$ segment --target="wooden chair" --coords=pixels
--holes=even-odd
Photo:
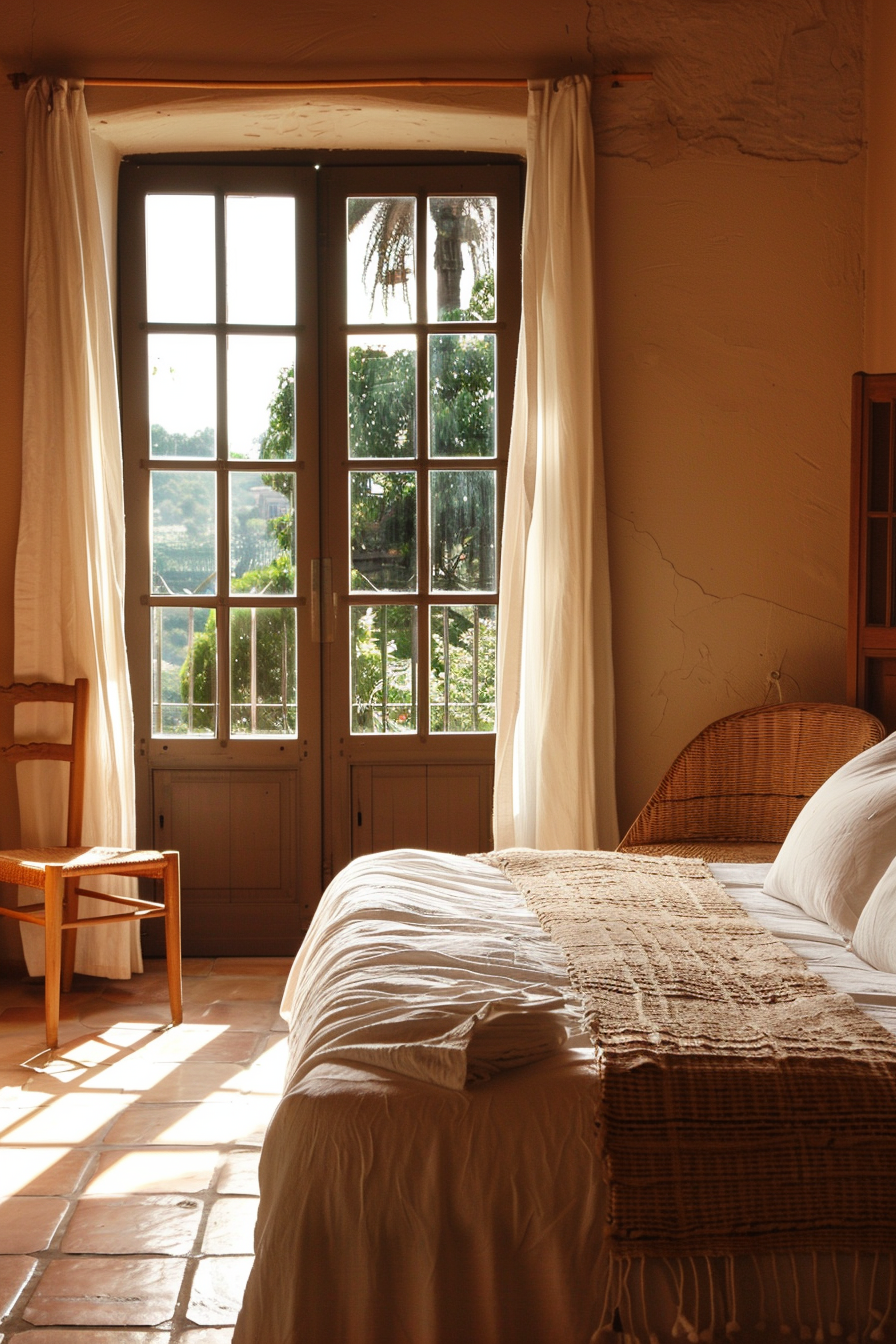
[[[12,763],[39,760],[60,760],[69,762],[67,831],[65,846],[0,851],[0,881],[43,891],[43,903],[13,908],[0,907],[0,915],[45,927],[45,1005],[47,1046],[53,1050],[58,1044],[60,990],[71,989],[78,929],[85,926],[129,922],[150,918],[164,918],[169,996],[173,1023],[182,1022],[179,855],[175,852],[141,851],[81,846],[84,795],[86,731],[90,684],[83,678],[73,684],[21,683],[0,687],[0,704],[59,702],[72,705],[72,724],[69,742],[15,742],[0,748],[0,760]],[[81,885],[83,879],[107,875],[156,878],[163,882],[163,904],[96,891]],[[78,905],[81,894],[128,907],[127,913],[78,918]]]
[[[819,786],[845,762],[886,736],[882,723],[864,710],[853,707],[821,703],[787,703],[745,710],[712,723],[682,750],[618,847],[621,852],[667,854],[702,857],[711,861],[772,862],[797,814]]]

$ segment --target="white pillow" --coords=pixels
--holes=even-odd
[[[853,950],[864,960],[879,970],[896,974],[896,859],[893,860],[874,889],[859,918],[852,940]]]
[[[843,765],[812,796],[794,822],[765,881],[764,891],[797,905],[848,939],[852,936],[866,903],[896,854],[896,732]]]

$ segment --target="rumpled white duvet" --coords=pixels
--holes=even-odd
[[[401,851],[355,860],[329,886],[288,979],[282,1009],[291,1026],[290,1078],[292,1086],[324,1062],[350,1062],[372,1065],[409,1078],[457,1089],[506,1069],[529,1064],[557,1051],[580,1026],[561,951],[541,935],[536,919],[523,904],[508,905],[505,876],[483,863],[416,851]]]
[[[291,1022],[291,1053],[284,1094],[268,1130],[260,1164],[261,1197],[255,1258],[233,1344],[589,1344],[601,1321],[608,1262],[603,1248],[604,1194],[594,1127],[598,1081],[591,1044],[583,1035],[561,957],[502,873],[471,859],[410,851],[395,851],[354,861],[324,895],[288,982],[282,1010]],[[850,993],[890,1029],[896,1028],[896,978],[868,968],[824,925],[760,891],[767,866],[719,865],[713,870],[745,908],[802,955],[841,992]],[[796,1257],[803,1297],[793,1304],[793,1334],[817,1325],[806,1304],[833,1320],[836,1306],[830,1273],[821,1277],[809,1257]],[[643,1287],[656,1312],[657,1337],[665,1344],[675,1339],[675,1286],[662,1264],[647,1264]],[[757,1279],[753,1269],[738,1291],[741,1340],[755,1339]],[[869,1305],[874,1291],[863,1270],[855,1286]],[[763,1266],[764,1290],[772,1301],[775,1277]]]

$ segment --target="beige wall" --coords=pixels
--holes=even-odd
[[[862,139],[864,27],[861,0],[695,3],[690,0],[556,0],[460,0],[438,10],[440,24],[410,0],[367,6],[261,0],[249,9],[231,0],[210,7],[195,0],[28,0],[9,0],[0,14],[0,48],[5,70],[259,77],[413,74],[526,75],[620,68],[653,69],[654,83],[595,94],[602,388],[614,604],[621,821],[627,824],[683,742],[714,716],[777,696],[774,672],[785,698],[843,698],[850,374],[862,364],[865,167]],[[21,374],[22,94],[0,87],[0,412],[0,672],[10,669],[13,545],[18,490]],[[269,143],[327,143],[328,118],[308,102],[302,108],[263,107],[239,129],[238,149]],[[457,144],[508,147],[519,131],[518,102],[474,102],[457,124]],[[896,98],[882,108],[872,100],[872,169],[896,131]],[[886,251],[889,196],[880,221],[869,196],[869,262]],[[874,357],[888,363],[885,313],[874,318]],[[99,120],[128,102],[121,95],[91,102]],[[871,73],[883,85],[886,59],[872,52]],[[871,25],[896,23],[876,0]],[[147,119],[172,119],[164,99]],[[360,104],[348,100],[348,113],[369,124]]]

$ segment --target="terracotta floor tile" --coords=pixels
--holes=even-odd
[[[159,1331],[103,1329],[74,1329],[50,1327],[35,1329],[12,1336],[8,1344],[168,1344],[168,1331]]]
[[[199,1325],[225,1325],[235,1323],[253,1260],[253,1256],[229,1256],[225,1257],[211,1257],[199,1262],[194,1279],[187,1317],[190,1322]]]
[[[5,1254],[42,1251],[48,1249],[55,1233],[68,1209],[68,1201],[60,1197],[13,1197],[0,1199],[0,1253]]]
[[[35,1111],[23,1113],[20,1122],[0,1128],[0,1148],[7,1144],[15,1146],[52,1143],[63,1136],[72,1144],[84,1143],[90,1140],[98,1141],[115,1117],[127,1109],[136,1098],[126,1093],[59,1095]]]
[[[40,1028],[23,1028],[21,1024],[0,1024],[0,1068],[16,1068],[28,1062],[34,1063],[49,1058],[41,1020]],[[79,1024],[69,1023],[62,1023],[60,1029],[60,1041],[66,1041],[83,1032]]]
[[[288,1055],[288,1044],[286,1038],[272,1035],[260,1056],[249,1066],[243,1070],[239,1080],[240,1090],[247,1093],[262,1094],[272,1094],[278,1097],[282,1094]]]
[[[83,1013],[100,1002],[98,995],[94,994],[63,994],[60,1001],[60,1022],[80,1021]],[[42,1024],[46,1018],[43,1002],[33,1004],[9,1006],[0,1011],[0,1025],[19,1023],[29,1023]]]
[[[77,1188],[88,1167],[94,1159],[93,1154],[83,1149],[62,1147],[41,1147],[29,1148],[1,1147],[0,1152],[0,1196],[21,1195],[36,1196],[69,1194]]]
[[[184,1004],[193,1004],[238,1001],[242,1003],[265,1002],[279,1004],[282,999],[285,981],[282,977],[227,977],[214,974],[204,979],[195,979],[184,984]],[[9,1013],[28,1010],[8,1009]]]
[[[10,1314],[22,1290],[28,1282],[37,1261],[27,1255],[2,1255],[0,1259],[0,1321]]]
[[[146,1059],[140,1051],[127,1053],[106,1065],[97,1067],[77,1080],[74,1086],[79,1091],[88,1093],[96,1091],[117,1091],[133,1093],[137,1097],[142,1097],[164,1081],[172,1071],[178,1067],[178,1063]]]
[[[245,1197],[224,1197],[216,1200],[211,1208],[202,1244],[202,1255],[251,1255],[254,1250],[253,1236],[259,1200]]]
[[[273,977],[280,976],[285,980],[291,969],[294,958],[286,957],[255,958],[251,957],[243,958],[217,957],[212,970],[212,976],[236,976],[243,977],[256,976]]]
[[[243,1090],[241,1083],[244,1070],[238,1066],[224,1062],[170,1061],[166,1062],[145,1060],[140,1052],[95,1073],[78,1085],[85,1090],[103,1089],[107,1087],[118,1088],[139,1094],[144,1102],[201,1102],[212,1094],[222,1091],[233,1091],[236,1095]]]
[[[82,1014],[81,1022],[94,1029],[140,1024],[155,1026],[170,1022],[167,1001],[163,1003],[128,1003],[117,1005],[99,998],[93,1006]]]
[[[255,1031],[235,1030],[226,1024],[183,1024],[159,1034],[140,1048],[140,1058],[160,1060],[190,1061],[196,1063],[223,1062],[244,1063],[254,1059],[265,1036]]]
[[[182,974],[183,978],[208,975],[211,971],[214,963],[214,958],[182,958]],[[166,965],[165,959],[160,958],[144,958],[144,966],[146,971],[164,972]]]
[[[187,1023],[223,1025],[239,1031],[268,1032],[276,1028],[276,1022],[281,1021],[275,1002],[258,1002],[242,1003],[235,1001],[206,1004],[185,1003],[184,1014]]]
[[[259,1150],[235,1150],[226,1159],[216,1184],[217,1193],[224,1195],[244,1195],[257,1196],[259,1192],[258,1175]]]
[[[170,1149],[158,1148],[129,1152],[108,1152],[101,1155],[95,1172],[85,1187],[84,1195],[102,1197],[138,1192],[154,1193],[193,1194],[210,1189],[221,1156],[217,1149]]]
[[[105,1001],[120,1004],[169,1003],[167,977],[163,975],[136,975],[127,981],[109,981],[102,991],[101,997]]]
[[[25,1310],[24,1319],[36,1325],[158,1325],[172,1317],[186,1266],[183,1259],[156,1259],[148,1257],[105,1257],[83,1256],[53,1261],[48,1265]]]
[[[50,1075],[62,1078],[75,1071],[107,1064],[123,1057],[130,1051],[144,1046],[162,1036],[165,1030],[163,1024],[152,1023],[148,1024],[124,1024],[82,1033],[66,1043],[39,1072],[41,1076]]]
[[[232,1344],[233,1334],[233,1327],[227,1327],[189,1329],[176,1337],[176,1344]],[[15,1340],[10,1343],[15,1344]]]
[[[106,1135],[105,1143],[133,1147],[160,1144],[166,1146],[196,1144],[201,1146],[235,1143],[260,1143],[276,1100],[270,1097],[243,1097],[236,1094],[230,1099],[221,1094],[214,1094],[214,1099],[191,1105],[145,1103],[133,1106],[116,1120]]]
[[[3,1123],[11,1118],[8,1112],[21,1111],[32,1111],[45,1104],[52,1098],[53,1094],[49,1088],[34,1090],[26,1085],[30,1082],[29,1076],[25,1071],[21,1071],[21,1082],[18,1087],[8,1086],[0,1090],[0,1114],[3,1118],[0,1122],[0,1130],[3,1126]]]
[[[7,979],[0,980],[0,1004],[4,1007],[16,1004],[37,1003],[42,1003],[44,993],[43,980],[37,981],[32,981],[23,978],[15,981]]]
[[[65,1232],[60,1249],[69,1254],[126,1255],[134,1254],[187,1255],[193,1250],[203,1206],[198,1199],[182,1195],[157,1195],[150,1197],[125,1196],[115,1199],[86,1198],[79,1201]]]

